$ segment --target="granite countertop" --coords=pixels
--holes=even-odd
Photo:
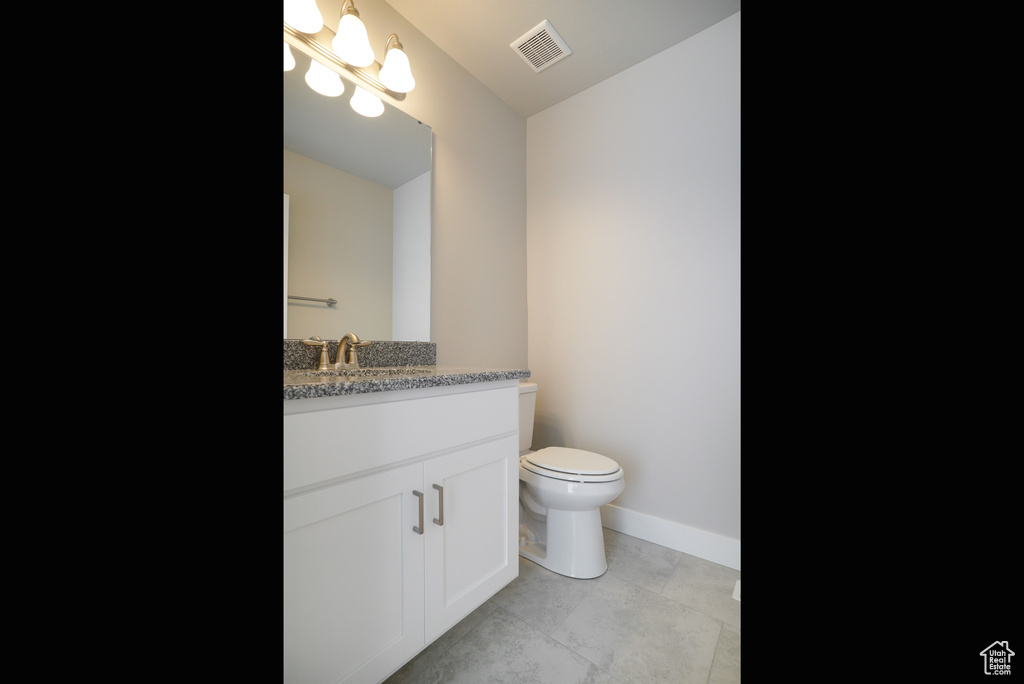
[[[530,378],[531,372],[525,369],[476,368],[428,365],[415,366],[396,366],[363,368],[352,372],[338,371],[284,370],[284,400],[348,395],[475,383]]]

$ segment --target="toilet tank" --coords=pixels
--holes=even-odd
[[[537,384],[521,380],[519,387],[519,453],[530,449],[532,443]]]

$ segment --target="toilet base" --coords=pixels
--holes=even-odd
[[[608,567],[604,545],[603,532],[599,510],[577,511],[561,511],[547,508],[545,519],[540,520],[526,509],[520,501],[520,532],[519,555],[558,574],[573,578],[584,579],[596,578],[604,574]]]

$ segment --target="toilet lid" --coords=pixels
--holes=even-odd
[[[595,476],[616,474],[620,469],[618,465],[614,460],[598,454],[583,450],[559,447],[548,447],[524,456],[525,460],[533,465],[562,473],[577,475],[590,475]]]

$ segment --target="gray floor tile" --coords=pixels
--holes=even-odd
[[[519,557],[519,577],[496,594],[491,600],[514,615],[548,635],[564,620],[594,586],[596,579],[577,579],[566,577],[550,571],[530,561]]]
[[[706,684],[710,672],[722,626],[720,621],[665,597],[607,573],[554,633],[552,637],[624,682],[687,684]]]
[[[720,636],[710,674],[707,684],[740,684],[740,633],[728,625],[724,625]]]
[[[612,680],[608,673],[503,609],[498,608],[436,659],[413,681],[417,684],[476,684],[491,683],[524,684],[611,684]]]
[[[678,551],[608,529],[604,528],[605,547],[610,572],[623,579],[656,592],[661,592],[683,554]]]
[[[740,572],[605,528],[609,571],[599,578],[582,580],[564,577],[520,557],[520,576],[388,679],[386,684],[482,684],[488,682],[562,684],[580,683],[593,684],[740,684],[740,603],[731,597]]]
[[[677,565],[662,591],[663,595],[714,617],[738,629],[740,628],[740,602],[732,598],[735,582],[742,578],[739,571],[683,553]]]

